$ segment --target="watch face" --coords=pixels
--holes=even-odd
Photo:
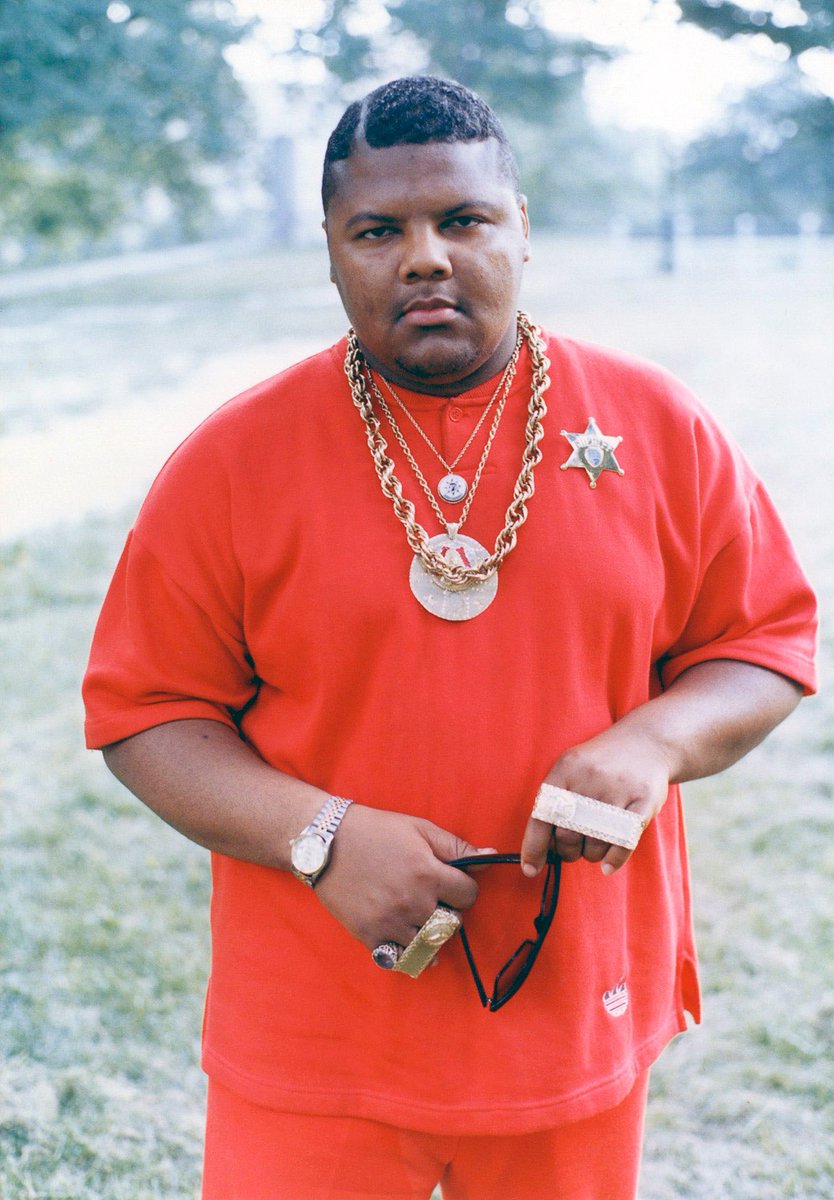
[[[313,875],[323,867],[327,858],[327,848],[323,840],[317,834],[311,833],[302,835],[294,841],[291,852],[292,863],[295,869],[306,875]]]

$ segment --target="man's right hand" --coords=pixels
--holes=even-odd
[[[316,894],[331,914],[355,937],[371,949],[389,940],[406,946],[440,902],[455,909],[470,909],[478,894],[477,884],[466,872],[446,865],[450,860],[479,852],[478,848],[424,819],[371,808],[354,803],[345,815],[334,840],[330,866],[315,887]]]
[[[106,763],[118,778],[167,822],[198,843],[214,851],[274,869],[290,870],[290,841],[310,822],[327,798],[327,793],[268,766],[228,725],[204,718],[170,722],[150,729],[105,748]],[[352,803],[333,840],[331,864],[314,889],[326,907],[352,934],[370,948],[389,940],[406,945],[440,902],[461,910],[473,905],[478,887],[468,874],[447,865],[449,860],[476,852],[473,846],[427,820]]]

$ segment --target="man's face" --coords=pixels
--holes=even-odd
[[[493,140],[396,146],[376,149],[361,143],[347,160],[336,164],[336,189],[325,218],[332,277],[369,364],[392,381],[419,391],[454,394],[484,381],[504,366],[516,342],[515,317],[523,264],[529,256],[527,212],[501,166],[498,142]]]

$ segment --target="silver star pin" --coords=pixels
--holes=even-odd
[[[560,466],[563,471],[575,466],[584,469],[588,475],[591,489],[596,488],[598,478],[603,471],[614,471],[621,476],[625,473],[614,456],[614,452],[624,438],[617,436],[606,436],[600,432],[594,417],[589,417],[587,427],[584,433],[573,433],[562,430],[562,436],[566,437],[571,444],[573,450],[569,459]]]

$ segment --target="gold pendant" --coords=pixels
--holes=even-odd
[[[600,474],[605,471],[613,471],[622,477],[624,473],[613,453],[623,440],[622,436],[606,436],[600,432],[594,417],[589,417],[587,427],[584,433],[573,433],[562,430],[561,434],[569,441],[573,448],[570,458],[560,466],[564,470],[575,467],[585,470],[589,478],[590,487],[595,490]]]
[[[492,602],[498,590],[497,570],[486,581],[461,584],[445,584],[443,580],[430,574],[423,564],[418,554],[411,563],[409,582],[414,596],[427,611],[445,620],[462,621],[471,619],[483,612]],[[428,546],[451,566],[460,566],[468,569],[476,567],[488,557],[488,551],[474,539],[456,532],[456,527],[451,526],[449,532],[429,539]]]

